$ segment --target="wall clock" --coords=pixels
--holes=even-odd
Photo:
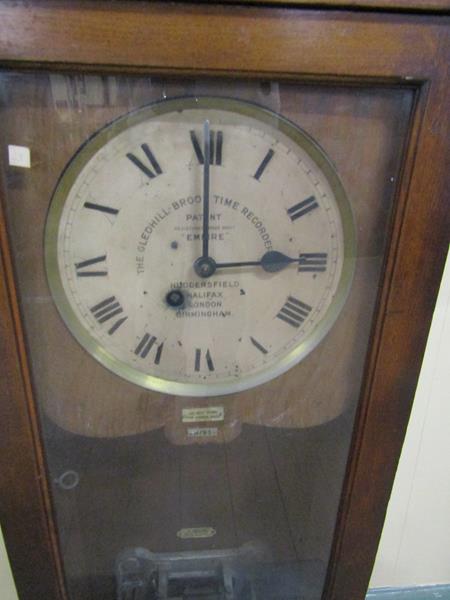
[[[434,17],[440,6],[422,6],[423,14],[371,12],[321,9],[129,3],[3,3],[0,9],[2,164],[1,411],[5,428],[1,449],[2,522],[20,598],[127,598],[339,599],[364,597],[413,394],[444,257],[448,235],[444,159],[448,139],[442,123],[449,92],[443,75],[448,54],[448,19]]]
[[[149,389],[187,396],[211,396],[240,391],[274,378],[307,355],[332,325],[347,295],[353,271],[354,231],[351,208],[331,163],[308,136],[279,116],[250,103],[217,97],[195,97],[167,100],[118,119],[95,135],[76,155],[58,183],[47,220],[46,253],[49,282],[60,311],[72,332],[87,350],[118,375]],[[102,204],[102,198],[111,198],[108,205]]]

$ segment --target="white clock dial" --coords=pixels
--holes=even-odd
[[[145,387],[174,394],[210,395],[234,392],[262,383],[287,370],[309,353],[330,328],[345,300],[353,269],[354,232],[350,208],[338,178],[324,154],[307,135],[283,118],[252,104],[220,98],[187,98],[165,101],[123,117],[101,130],[77,153],[62,176],[53,198],[46,228],[46,258],[50,285],[59,311],[77,340],[106,367],[123,377]]]

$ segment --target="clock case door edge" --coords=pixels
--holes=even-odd
[[[445,212],[445,191],[450,182],[442,161],[440,182],[435,181],[437,202],[434,218],[443,222],[433,225],[432,220],[423,227],[422,237],[411,235],[414,208],[410,198],[418,197],[420,188],[426,189],[427,178],[433,175],[425,167],[426,158],[418,169],[417,162],[426,155],[427,140],[422,131],[429,127],[435,99],[430,91],[433,82],[427,81],[417,87],[409,137],[405,144],[405,151],[399,186],[395,194],[393,215],[387,243],[371,335],[349,453],[349,458],[342,492],[324,598],[335,600],[365,597],[375,559],[393,484],[408,424],[448,248],[449,217]],[[413,238],[416,252],[422,254],[421,263],[432,264],[433,272],[422,287],[419,278],[425,267],[416,268],[416,277],[409,276],[415,259],[408,252],[408,245]],[[416,294],[414,311],[404,302],[408,294]],[[441,146],[443,154],[450,152],[450,145],[447,140]],[[436,245],[434,249],[420,246],[427,240]],[[423,194],[423,198],[432,196],[432,186],[429,194]]]
[[[395,208],[373,329],[371,349],[368,354],[363,387],[357,416],[323,600],[363,600],[367,587],[407,424],[444,263],[448,238],[449,216],[445,193],[450,181],[445,169],[445,158],[450,151],[449,137],[446,133],[446,108],[450,103],[450,91],[445,79],[445,65],[448,54],[444,29],[433,33],[433,41],[440,52],[420,63],[421,77],[405,84],[416,91],[416,103],[396,197]],[[2,217],[0,225],[1,248],[2,252],[0,297],[1,415],[4,432],[0,439],[0,495],[2,499],[2,524],[20,599],[43,597],[50,599],[65,598],[64,581],[36,411],[5,225]],[[376,65],[377,56],[366,57],[368,72],[378,68],[379,78],[364,77],[351,66],[348,77],[309,74],[298,67],[298,79],[361,84],[366,85],[399,84],[405,68],[405,64]],[[34,67],[49,70],[62,63],[59,49],[50,50],[55,63],[10,60],[10,48],[0,42],[0,66],[13,68]],[[103,66],[108,64],[105,53],[91,40],[91,49]],[[51,29],[51,16],[48,12],[41,22],[41,27],[49,26],[47,35],[39,31],[45,44]],[[66,67],[82,70],[89,65],[78,64]],[[16,27],[22,26],[18,6]],[[323,19],[318,16],[315,27],[323,26]],[[209,10],[197,6],[196,15]],[[238,46],[235,50],[237,66],[239,53]],[[397,65],[398,77],[392,77]],[[106,66],[100,71],[109,72]]]
[[[33,399],[32,384],[15,283],[3,211],[3,197],[0,209],[0,409],[1,434],[0,439],[0,493],[1,507],[0,520],[19,598],[36,598],[61,599],[65,598],[62,563],[58,547],[56,528],[53,514],[43,448],[36,406]]]

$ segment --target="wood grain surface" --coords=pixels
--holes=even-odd
[[[111,597],[111,558],[126,542],[160,540],[157,528],[140,520],[154,513],[140,509],[140,498],[161,515],[160,530],[176,515],[179,523],[189,523],[201,514],[224,522],[217,539],[222,544],[261,536],[283,561],[315,556],[329,565],[323,600],[364,599],[414,392],[448,242],[450,213],[448,206],[450,140],[448,121],[449,18],[442,16],[250,6],[189,5],[133,2],[49,2],[2,2],[0,6],[0,62],[6,69],[50,71],[53,78],[63,69],[74,73],[73,93],[66,99],[57,96],[50,111],[47,84],[40,88],[34,75],[8,73],[22,95],[2,95],[2,135],[20,129],[22,141],[33,147],[39,198],[30,194],[31,184],[25,173],[3,168],[2,203],[8,214],[8,236],[14,247],[15,278],[12,273],[5,230],[2,226],[1,341],[1,410],[7,433],[2,439],[0,479],[5,537],[22,599],[64,597],[58,548],[48,497],[51,488],[69,585],[73,598]],[[86,114],[82,79],[85,71],[98,73],[100,90],[114,72],[142,73],[148,82],[192,90],[194,75],[222,76],[244,87],[271,81],[302,82],[297,88],[310,100],[306,105],[290,90],[294,106],[285,110],[299,111],[308,129],[335,159],[348,189],[358,188],[358,177],[370,176],[371,169],[361,170],[369,156],[378,156],[370,138],[345,147],[349,129],[356,139],[369,127],[378,132],[373,142],[386,161],[374,162],[374,172],[384,176],[383,206],[377,204],[378,214],[365,214],[363,202],[359,221],[373,226],[359,233],[375,254],[362,255],[362,272],[367,274],[387,233],[387,253],[357,288],[371,287],[381,269],[381,288],[375,306],[375,326],[371,336],[345,481],[341,487],[352,423],[352,410],[309,430],[299,426],[314,423],[298,418],[295,429],[285,425],[296,415],[277,406],[277,412],[289,416],[281,428],[264,426],[265,418],[274,426],[273,415],[253,404],[235,430],[231,425],[220,433],[224,444],[188,445],[184,431],[177,426],[177,408],[169,415],[154,405],[156,429],[126,437],[98,419],[91,437],[59,429],[57,403],[39,396],[52,418],[40,417],[48,447],[48,466],[44,462],[32,392],[62,385],[40,366],[50,359],[39,355],[36,334],[51,343],[52,333],[36,328],[39,313],[53,322],[42,267],[36,260],[41,248],[38,237],[51,189],[50,182],[76,147],[105,117],[105,97]],[[78,466],[85,479],[70,495],[54,482],[71,466]],[[131,82],[108,106],[112,116],[123,109],[137,91]],[[83,114],[83,125],[73,134],[71,119],[63,104],[67,101]],[[32,197],[36,214],[25,229],[20,223],[19,206],[25,215]],[[363,294],[356,300],[363,326],[370,330]],[[69,414],[70,423],[86,426],[89,405],[81,406],[82,417]],[[64,152],[48,152],[57,130],[62,136]],[[161,498],[169,497],[176,488],[183,503],[165,506]],[[347,170],[340,148],[352,156],[357,167]],[[202,498],[208,472],[215,486]],[[313,587],[319,582],[318,598],[324,580],[319,568]],[[129,490],[119,487],[125,474],[132,483]],[[265,499],[252,518],[250,509],[260,498]],[[326,117],[321,132],[316,104]],[[38,241],[31,258],[28,235]],[[138,407],[147,415],[149,403],[144,397]],[[126,414],[124,427],[134,426],[134,417]],[[18,284],[20,308],[16,300],[14,281]],[[35,127],[42,131],[36,145]],[[413,121],[408,123],[413,98]],[[45,482],[48,467],[52,485]],[[29,118],[31,106],[40,108]],[[320,470],[313,460],[320,455]]]
[[[54,484],[54,495],[69,592],[74,599],[109,598],[114,594],[114,560],[123,547],[144,547],[158,552],[199,551],[215,548],[237,548],[250,543],[264,549],[266,563],[280,565],[317,563],[323,566],[312,579],[312,599],[323,586],[323,576],[328,559],[348,447],[348,435],[351,419],[342,417],[321,427],[289,430],[246,426],[235,440],[226,444],[203,446],[180,446],[169,443],[161,430],[119,439],[96,439],[69,435],[47,422],[46,429],[49,439],[50,467],[53,481],[58,481],[67,472],[74,471],[80,475],[79,485],[70,490]],[[178,532],[191,527],[211,527],[215,535],[206,539],[180,539]]]
[[[0,4],[0,57],[6,63],[38,63],[82,65],[98,69],[107,65],[128,70],[150,69],[168,71],[232,73],[269,77],[274,74],[351,78],[366,77],[412,81],[426,79],[449,20],[445,17],[423,17],[419,19],[409,15],[384,15],[373,13],[355,13],[350,16],[337,12],[244,6],[196,5],[191,4],[99,1],[61,2],[50,0],[15,2],[8,0]],[[413,47],[421,50],[416,56],[410,51]]]
[[[325,566],[329,555],[355,408],[357,403],[397,177],[411,113],[413,94],[410,90],[313,86],[288,83],[226,83],[220,80],[146,80],[141,78],[32,74],[24,78],[10,73],[2,78],[8,99],[3,116],[5,138],[30,147],[34,161],[31,170],[8,169],[7,219],[12,235],[14,265],[18,281],[36,397],[43,414],[48,463],[69,590],[75,599],[107,597],[114,585],[112,574],[115,556],[126,546],[138,545],[160,552],[236,547],[249,543],[261,544],[275,563],[318,561]],[[192,93],[224,94],[259,102],[284,114],[311,134],[333,159],[351,198],[358,238],[356,272],[350,296],[335,326],[315,351],[294,369],[266,384],[242,393],[215,398],[181,398],[154,393],[125,382],[94,361],[74,340],[58,314],[48,288],[42,257],[35,249],[41,247],[52,190],[61,170],[80,144],[105,122],[151,100]],[[214,430],[216,435],[197,438],[189,434],[193,424],[183,422],[182,409],[223,406],[225,417],[221,422],[193,423]],[[176,533],[184,528],[210,526],[217,532],[212,539],[181,540]],[[80,482],[75,490],[60,489],[60,477],[70,470],[80,474]],[[38,140],[46,138],[46,154],[42,156]],[[323,587],[323,571],[313,588]]]
[[[13,76],[4,80],[12,95],[5,113],[5,139],[14,139],[31,148],[34,159],[33,168],[27,171],[9,168],[9,176],[15,178],[7,204],[8,217],[14,232],[15,264],[22,297],[37,395],[43,410],[63,429],[84,435],[114,437],[139,433],[162,427],[173,443],[223,442],[237,437],[242,423],[280,427],[309,427],[331,420],[356,404],[384,249],[384,244],[393,192],[411,107],[412,93],[407,91],[333,89],[277,84],[263,88],[259,85],[228,85],[219,81],[182,84],[113,78],[108,79],[37,75],[24,82]],[[258,100],[265,106],[274,106],[313,136],[335,162],[350,196],[358,234],[356,271],[351,293],[343,313],[327,337],[312,354],[284,375],[252,390],[217,398],[179,398],[145,390],[124,381],[93,360],[71,335],[57,312],[49,291],[42,259],[34,250],[42,245],[46,217],[53,188],[65,164],[85,139],[115,116],[159,97],[202,92]],[[188,427],[181,419],[182,407],[206,407],[213,405],[224,406],[225,420],[217,425],[218,435],[214,438],[188,438]],[[37,141],[46,136],[47,158],[41,157]],[[105,97],[116,99],[105,106]]]
[[[322,0],[320,3],[320,9],[351,9],[356,10],[360,9],[396,12],[401,11],[421,11],[433,13],[438,12],[447,13],[450,9],[450,4],[449,0]],[[318,4],[316,0],[223,0],[222,4],[241,4],[276,5],[306,7],[317,7]]]

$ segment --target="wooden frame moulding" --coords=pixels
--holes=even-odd
[[[91,1],[36,1],[21,2],[4,1],[0,5],[0,67],[4,69],[35,69],[141,73],[198,74],[286,79],[337,84],[406,86],[415,90],[416,103],[398,189],[395,212],[368,360],[323,600],[362,600],[365,596],[408,419],[446,253],[449,228],[448,176],[450,87],[448,81],[450,19],[442,16],[311,10],[296,8]],[[2,431],[0,438],[0,516],[20,599],[42,598],[54,600],[66,597],[35,406],[5,224],[1,218],[0,353],[0,415]]]
[[[450,13],[450,0],[322,0],[320,3],[315,0],[223,0],[223,3],[234,4],[247,4],[295,6],[308,8],[320,6],[321,9],[367,10],[396,12],[403,11],[408,12],[445,13]]]

